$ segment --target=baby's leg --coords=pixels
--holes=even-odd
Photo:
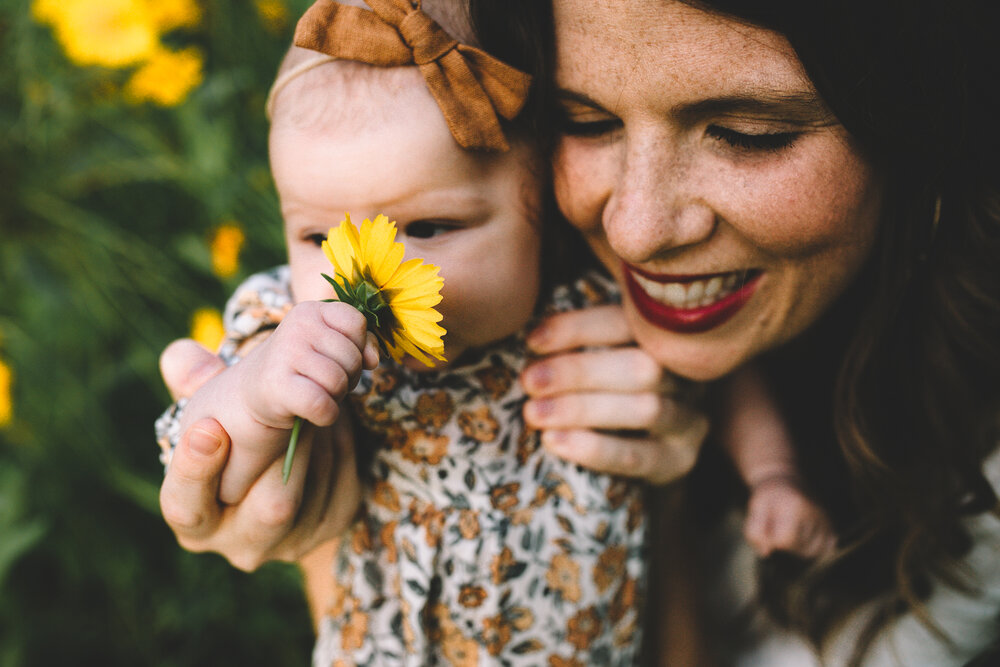
[[[750,490],[750,495],[744,532],[747,540],[760,555],[765,556],[777,550],[786,551],[808,558],[821,556],[830,552],[836,544],[836,537],[824,510],[812,500],[806,492],[796,464],[793,442],[761,374],[754,366],[737,371],[727,382],[723,389],[723,405],[720,434],[738,472]]]

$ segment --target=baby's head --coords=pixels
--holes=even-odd
[[[439,308],[443,315],[445,357],[456,362],[466,350],[498,341],[523,328],[533,313],[539,287],[541,235],[541,163],[534,145],[508,137],[511,147],[507,152],[465,150],[457,143],[417,66],[382,68],[349,61],[327,60],[287,80],[271,101],[270,159],[285,224],[294,298],[298,301],[331,298],[333,292],[321,275],[332,270],[319,244],[348,211],[356,221],[383,213],[398,224],[397,239],[405,244],[407,258],[419,257],[438,266],[445,281]],[[279,71],[279,82],[284,73],[326,57],[294,46]]]

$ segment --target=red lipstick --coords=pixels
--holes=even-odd
[[[683,275],[673,275],[653,274],[624,264],[625,283],[632,301],[643,318],[657,326],[676,333],[699,333],[711,330],[732,318],[749,300],[759,283],[762,271],[749,271],[739,288],[711,304],[689,308],[678,307],[663,303],[649,295],[635,279],[634,272],[647,279],[661,283],[689,283],[701,280],[707,280],[719,274]]]

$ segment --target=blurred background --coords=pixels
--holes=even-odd
[[[126,665],[307,665],[313,639],[296,569],[274,564],[248,576],[235,570],[217,555],[184,553],[159,516],[157,496],[162,473],[151,424],[170,401],[156,370],[158,354],[171,339],[190,334],[213,346],[221,335],[219,309],[237,283],[249,273],[280,263],[284,253],[277,203],[267,166],[264,98],[296,21],[310,0],[0,0],[0,425],[0,667],[77,664]]]

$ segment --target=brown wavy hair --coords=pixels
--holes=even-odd
[[[845,295],[802,336],[762,358],[797,441],[804,474],[831,514],[842,538],[836,558],[814,565],[773,558],[762,567],[763,599],[774,617],[821,644],[842,619],[863,604],[877,599],[878,611],[858,642],[853,661],[859,662],[878,630],[899,612],[910,611],[936,629],[922,605],[934,577],[959,588],[965,584],[953,564],[971,546],[962,519],[997,507],[997,499],[982,473],[983,459],[997,446],[1000,409],[1000,168],[996,147],[1000,145],[1000,57],[991,31],[1000,23],[987,15],[987,2],[912,0],[904,3],[887,0],[716,0],[687,3],[709,12],[779,32],[789,40],[818,91],[886,185],[878,239],[865,268]],[[537,0],[470,0],[471,17],[485,48],[536,75],[536,129],[544,139],[557,136],[553,94],[554,36],[550,3]]]

